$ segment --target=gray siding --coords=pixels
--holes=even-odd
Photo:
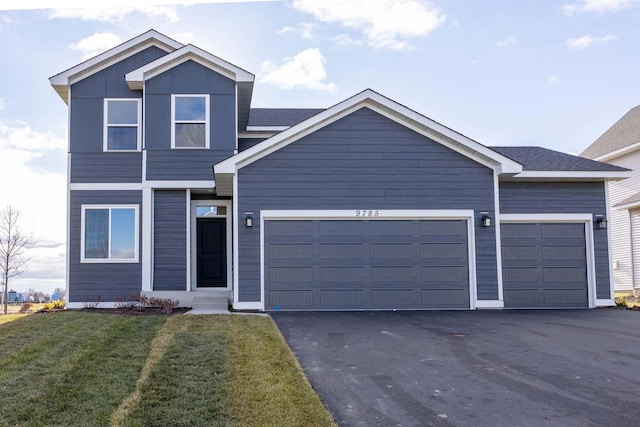
[[[162,50],[156,47],[150,47],[72,85],[71,91],[70,114],[70,152],[77,155],[71,160],[71,182],[141,182],[141,153],[103,153],[103,114],[105,98],[141,98],[142,92],[129,90],[124,78],[124,74],[167,54]],[[113,176],[119,174],[119,179]],[[133,169],[137,164],[138,170]]]
[[[500,212],[506,214],[531,213],[590,213],[594,215],[606,215],[606,205],[604,182],[532,183],[500,182]],[[609,263],[608,258],[607,230],[594,228],[593,232],[594,240],[595,264],[597,288],[596,294],[598,299],[610,299]]]
[[[186,208],[186,190],[170,190],[166,191],[154,190],[154,222],[153,226],[154,236],[154,249],[153,290],[186,290],[186,223],[187,219]]]
[[[265,140],[267,138],[239,138],[238,141],[238,151],[240,152],[252,147],[253,146]]]
[[[259,212],[265,209],[295,209],[308,210],[331,209],[473,209],[476,213],[476,242],[478,295],[480,299],[497,299],[497,277],[495,227],[484,228],[479,225],[479,212],[486,211],[493,215],[494,204],[493,171],[460,154],[368,109],[363,108],[297,141],[282,149],[239,170],[238,175],[238,214],[241,219],[245,212],[254,212],[255,224],[253,228],[239,227],[239,301],[260,301],[260,239]]]
[[[135,204],[139,206],[139,215],[141,215],[141,191],[70,191],[69,230],[70,234],[69,257],[69,278],[68,276],[70,302],[95,302],[99,298],[105,301],[115,301],[119,298],[130,300],[132,294],[139,294],[141,290],[141,263],[81,263],[81,205],[96,204]],[[139,260],[142,260],[142,251],[139,247]]]
[[[87,153],[71,154],[71,166],[70,170],[72,183],[124,183],[141,182],[142,164],[142,153],[127,153],[115,152],[113,153]]]
[[[211,165],[233,155],[236,143],[235,82],[193,61],[187,61],[146,82],[145,89],[145,115],[146,119],[145,130],[145,137],[147,153],[147,180],[213,180]],[[210,150],[171,150],[171,94],[210,94]]]

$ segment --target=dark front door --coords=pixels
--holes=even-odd
[[[226,229],[226,218],[199,218],[197,221],[197,287],[227,287]]]

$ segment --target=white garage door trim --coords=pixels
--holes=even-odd
[[[593,214],[501,214],[500,219],[501,223],[539,223],[543,222],[552,223],[584,223],[585,229],[587,268],[587,281],[589,308],[594,308],[595,306],[606,305],[604,300],[595,300],[596,292],[595,286],[596,282],[595,269],[595,258],[593,234]]]
[[[265,248],[264,239],[265,221],[274,220],[385,220],[466,220],[467,226],[469,270],[470,309],[475,309],[477,301],[476,268],[474,217],[474,210],[395,210],[373,209],[352,209],[350,210],[264,210],[260,212],[260,279],[261,291],[260,310],[265,311],[265,293],[264,260]]]

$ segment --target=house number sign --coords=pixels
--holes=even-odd
[[[355,216],[358,217],[378,217],[379,215],[379,210],[368,210],[364,209],[366,210],[355,210]]]

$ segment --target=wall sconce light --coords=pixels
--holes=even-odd
[[[247,228],[251,228],[253,225],[253,219],[251,215],[249,214],[247,214],[245,218],[245,225]]]
[[[607,219],[605,219],[603,215],[596,215],[596,224],[597,228],[602,229],[606,229],[607,227]]]
[[[490,227],[491,225],[491,218],[488,213],[489,212],[481,212],[481,222],[483,227]]]

